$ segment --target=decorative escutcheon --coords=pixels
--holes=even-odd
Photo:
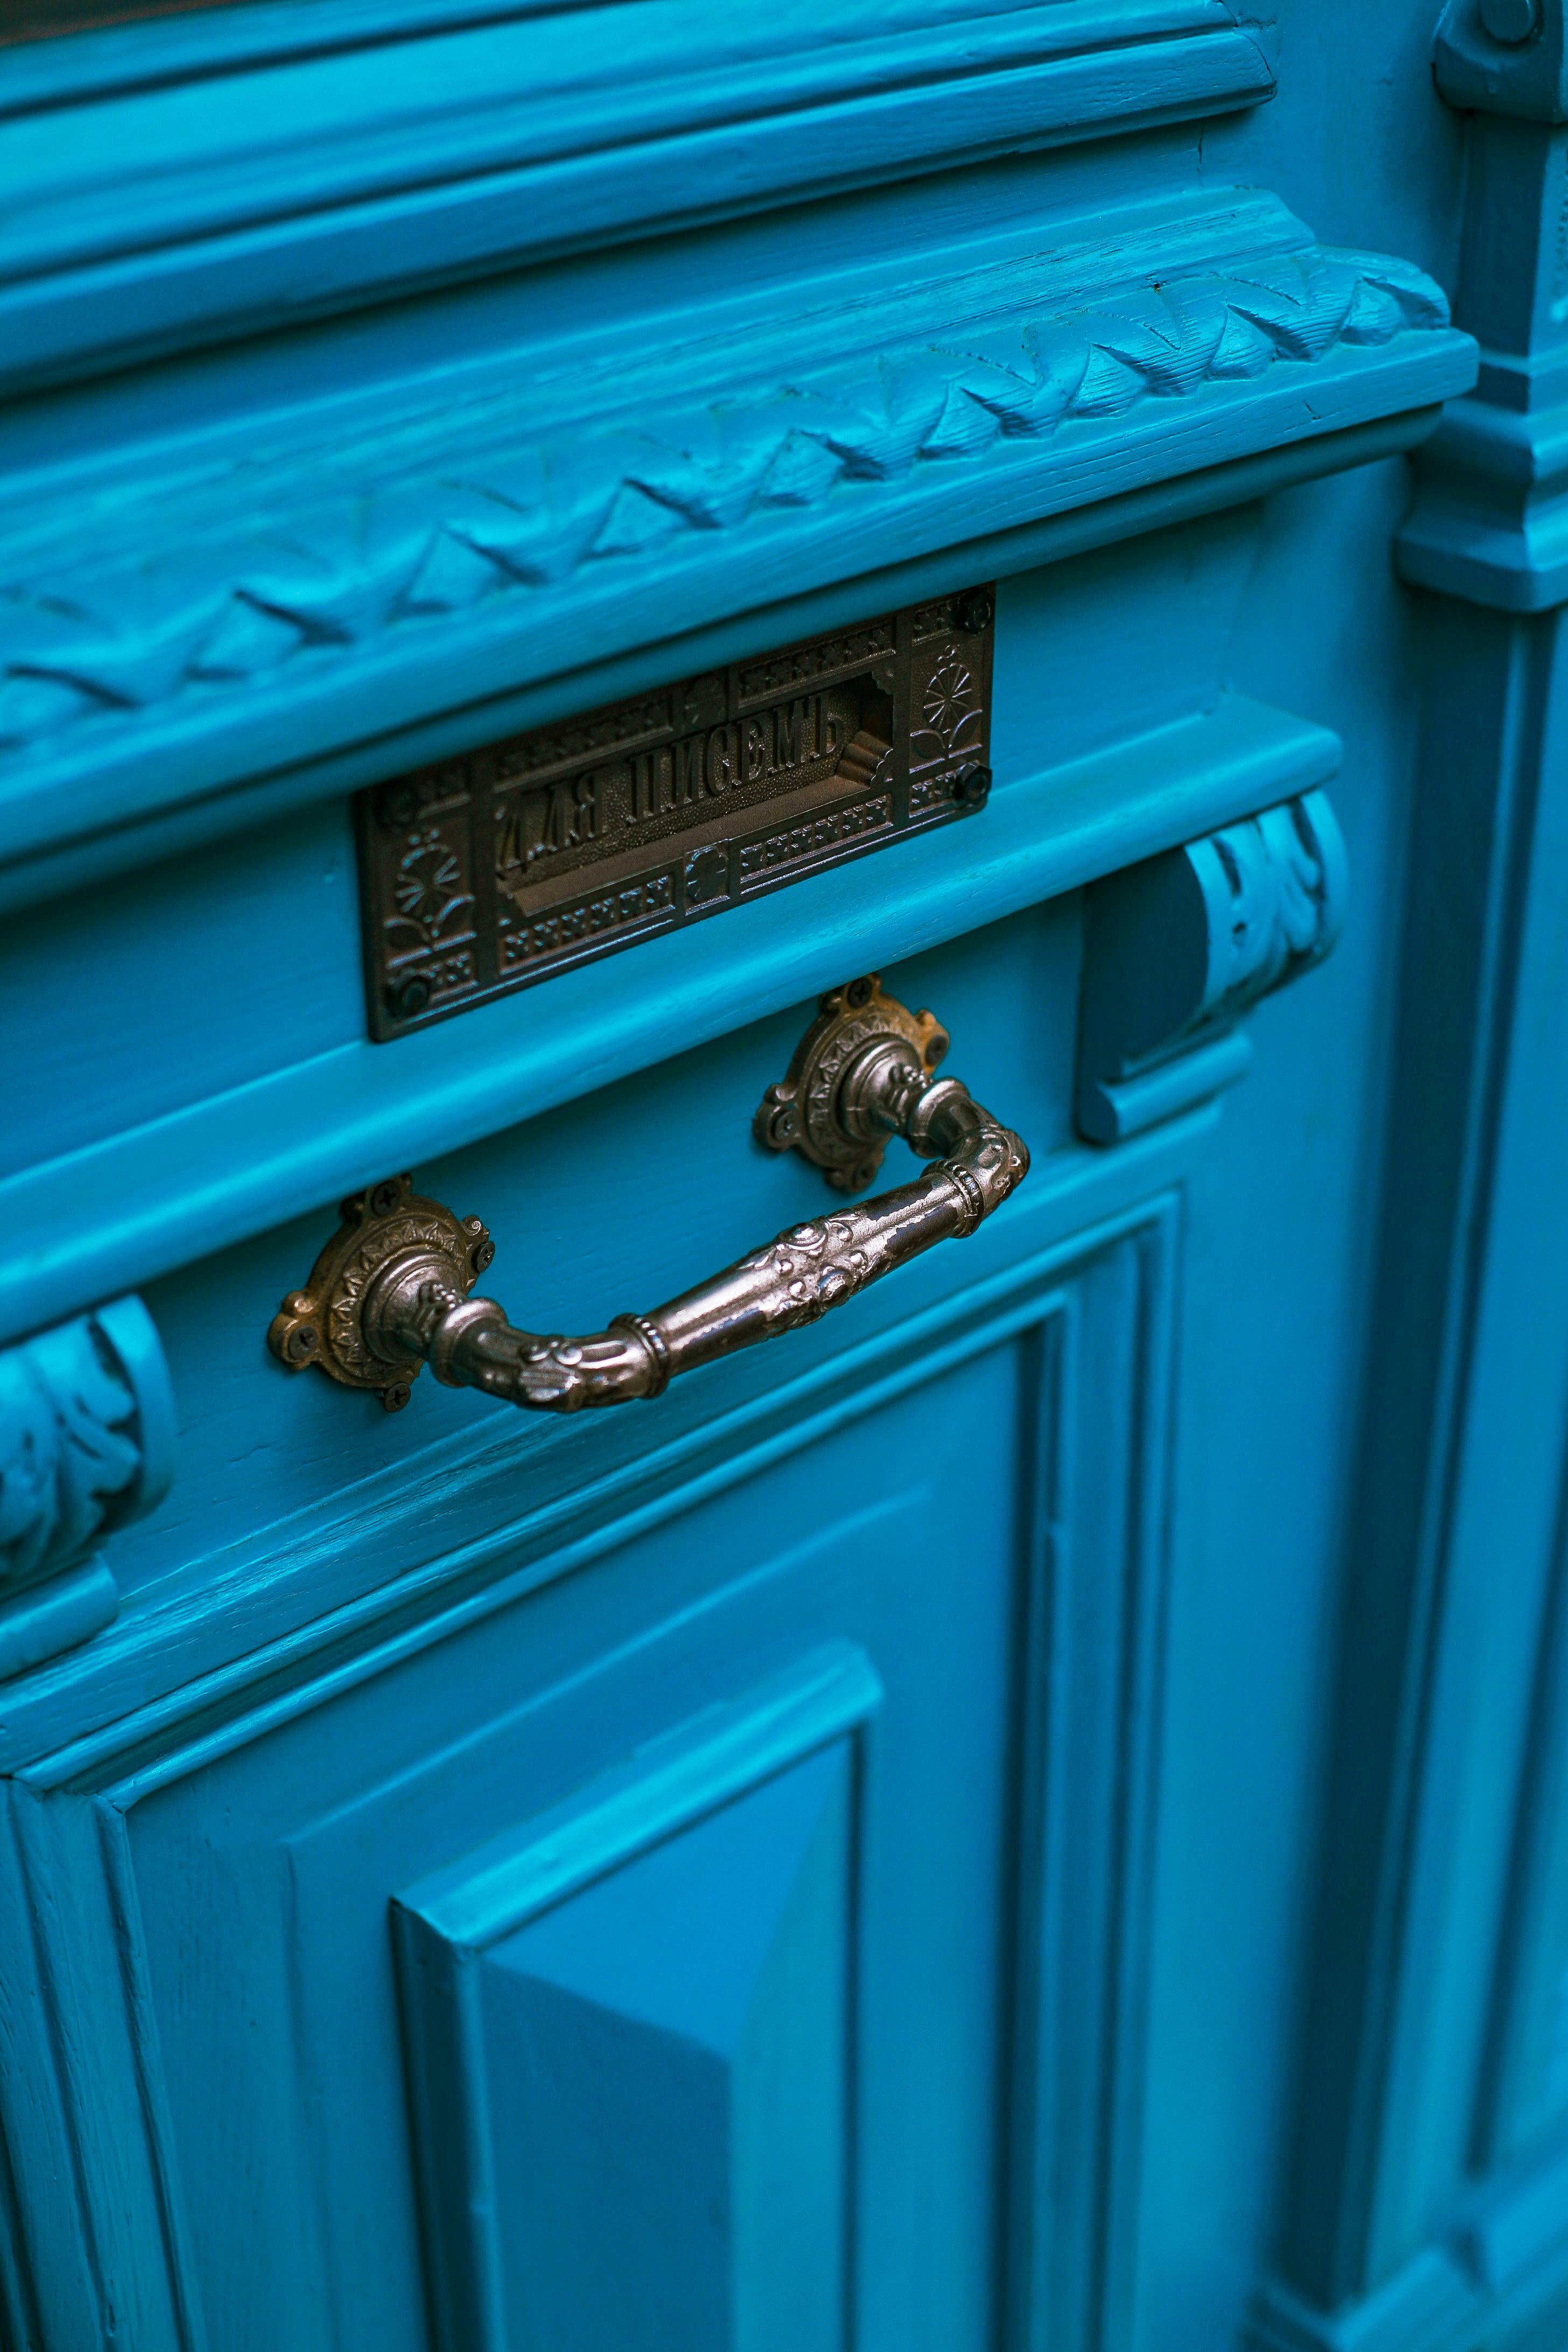
[[[881,991],[877,977],[869,974],[826,995],[820,1013],[798,1045],[784,1080],[769,1088],[754,1118],[756,1139],[773,1150],[794,1148],[826,1171],[830,1185],[846,1192],[862,1191],[876,1179],[890,1132],[875,1106],[876,1075],[889,1060],[932,1073],[948,1050],[948,1033],[929,1011],[912,1014]]]
[[[398,1411],[406,1402],[424,1359],[418,1348],[400,1346],[378,1311],[384,1289],[416,1268],[422,1281],[465,1297],[495,1255],[487,1230],[478,1216],[460,1221],[441,1204],[412,1192],[410,1176],[403,1174],[351,1196],[342,1203],[340,1228],[319,1255],[305,1289],[289,1295],[268,1330],[268,1348],[291,1370],[315,1364],[343,1386],[379,1391],[384,1408]]]
[[[424,1361],[446,1385],[473,1387],[528,1408],[563,1412],[659,1395],[672,1376],[808,1323],[942,1240],[970,1235],[1028,1172],[1027,1148],[954,1081],[933,1076],[949,1038],[931,1013],[910,1014],[868,975],[826,995],[781,1083],[767,1091],[753,1129],[767,1149],[800,1150],[841,1191],[860,1190],[875,1177],[888,1139],[901,1135],[919,1157],[937,1162],[914,1182],[792,1229],[684,1296],[647,1314],[618,1316],[604,1332],[575,1339],[515,1329],[498,1303],[470,1293],[494,1254],[484,1224],[414,1193],[405,1175],[351,1197],[305,1287],[287,1297],[268,1335],[272,1353],[292,1371],[314,1365],[343,1386],[378,1391],[387,1409],[401,1408]]]

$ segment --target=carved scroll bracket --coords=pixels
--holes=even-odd
[[[1079,1131],[1092,1142],[1113,1143],[1205,1100],[1246,1074],[1251,1047],[1237,1024],[1252,1004],[1323,961],[1340,936],[1347,891],[1343,840],[1325,795],[1314,792],[1108,877],[1089,889],[1075,1112]]]
[[[156,1328],[142,1302],[132,1295],[0,1352],[0,1678],[18,1673],[88,1638],[111,1621],[119,1609],[119,1587],[95,1547],[116,1529],[151,1511],[169,1489],[174,1468],[175,1413],[168,1370]]]

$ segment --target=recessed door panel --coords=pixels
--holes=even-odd
[[[543,1582],[506,1606],[463,1604],[242,1717],[221,1717],[94,1795],[135,1934],[101,1965],[124,1979],[188,2270],[193,2343],[401,2351],[582,2352],[597,2344],[786,2352],[990,2352],[1004,2322],[1088,2347],[1105,2320],[1103,2249],[1125,2224],[1135,2150],[1142,1903],[1157,1671],[1171,1220],[1163,1209],[948,1302],[900,1370],[867,1379],[863,1404],[770,1437],[741,1477],[666,1500],[651,1522],[578,1536]]]

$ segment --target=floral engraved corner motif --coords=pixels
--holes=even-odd
[[[910,732],[910,766],[916,770],[970,752],[978,754],[984,732],[984,719],[980,698],[972,671],[956,648],[950,645],[941,655],[920,698],[920,717]]]
[[[461,848],[438,825],[424,824],[411,832],[398,866],[393,893],[397,914],[386,925],[395,948],[417,947],[426,950],[446,946],[452,938],[466,936],[470,929],[475,894],[464,887],[466,877]]]

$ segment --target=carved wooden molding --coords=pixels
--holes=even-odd
[[[849,0],[716,12],[702,0],[644,7],[519,5],[519,0],[360,0],[347,17],[274,5],[238,22],[216,12],[10,53],[0,110],[0,176],[15,199],[0,229],[0,383],[26,383],[177,350],[290,317],[319,315],[560,253],[978,159],[1249,106],[1272,95],[1273,74],[1258,41],[1218,0]]]
[[[112,1574],[94,1551],[100,1541],[154,1507],[167,1490],[174,1467],[175,1409],[156,1328],[139,1298],[129,1297],[0,1352],[0,1676],[17,1672],[100,1631],[117,1613],[119,1596]]]
[[[534,385],[510,352],[443,386],[239,425],[185,451],[172,477],[131,452],[71,496],[54,479],[37,505],[13,504],[0,730],[12,771],[0,814],[0,854],[23,859],[154,810],[212,798],[215,785],[340,748],[647,642],[663,613],[694,626],[1130,489],[1433,404],[1472,379],[1473,359],[1434,283],[1400,261],[1321,250],[1272,199],[1239,198],[1217,211],[1163,204],[1118,236],[910,288],[897,299],[766,320],[709,340],[692,329],[639,354],[635,410],[618,354]],[[482,712],[468,731],[488,740],[497,723]]]
[[[1097,433],[1148,403],[1201,402],[1210,390],[1255,384],[1281,362],[1309,367],[1447,328],[1447,301],[1434,281],[1400,261],[1303,247],[1258,254],[1249,265],[1150,275],[1068,310],[1052,308],[1049,286],[953,284],[920,289],[932,310],[952,312],[944,331],[889,342],[879,334],[847,358],[834,320],[802,320],[800,347],[836,352],[764,382],[746,381],[741,352],[710,351],[704,388],[661,401],[647,383],[633,420],[616,413],[626,386],[619,363],[574,377],[571,421],[519,416],[517,402],[471,403],[411,423],[424,446],[409,465],[375,479],[367,446],[320,458],[339,479],[332,496],[298,446],[258,449],[243,480],[244,517],[210,476],[187,491],[152,485],[85,549],[74,518],[49,546],[42,532],[9,628],[10,675],[0,695],[0,744],[12,752],[78,724],[318,665],[388,637],[418,638],[481,605],[632,571],[664,571],[676,546],[712,551],[712,534],[747,538],[847,503],[864,510],[883,484],[951,488],[953,473],[994,465],[1015,473],[1032,448],[1072,447],[1079,421]],[[133,562],[147,583],[135,615],[116,589]],[[148,551],[147,528],[155,509],[168,549]],[[988,294],[1007,301],[997,314],[979,310]],[[1040,484],[1028,503],[1050,504],[1051,485]]]
[[[1436,35],[1434,66],[1439,92],[1454,108],[1556,124],[1568,122],[1568,27],[1560,0],[1447,0]]]
[[[1201,1101],[1246,1074],[1251,1048],[1236,1024],[1256,1002],[1323,961],[1340,936],[1347,894],[1343,840],[1325,794],[1314,792],[1100,881],[1088,894],[1086,959],[1080,1012],[1077,1118],[1080,1132],[1096,1143],[1116,1142]]]
[[[1399,570],[1411,583],[1510,612],[1540,612],[1568,602],[1568,342],[1562,327],[1568,273],[1561,224],[1568,127],[1568,19],[1560,0],[1449,0],[1437,36],[1436,64],[1438,90],[1451,106],[1469,111],[1468,185],[1461,274],[1462,308],[1485,350],[1477,390],[1451,406],[1418,466],[1418,499],[1396,544]],[[1541,126],[1533,137],[1520,131],[1521,121]],[[1489,29],[1488,18],[1514,36],[1505,38]]]

